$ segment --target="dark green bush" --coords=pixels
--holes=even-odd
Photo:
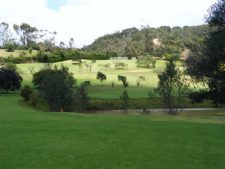
[[[26,101],[30,101],[31,99],[32,93],[33,93],[32,89],[29,85],[25,85],[21,90],[20,94],[24,99]]]

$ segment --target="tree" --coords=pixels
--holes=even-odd
[[[11,70],[15,72],[17,72],[17,68],[18,69],[16,64],[9,62],[7,62],[4,66],[6,69]]]
[[[74,38],[71,37],[69,41],[69,45],[70,49],[74,48],[75,46]]]
[[[0,46],[5,46],[6,43],[12,43],[13,40],[11,32],[9,29],[9,24],[4,22],[3,21],[0,25]]]
[[[156,63],[156,59],[152,58],[154,57],[150,55],[144,55],[146,56],[142,56],[138,57],[137,62],[137,66],[140,67],[151,68],[155,68]]]
[[[97,74],[97,79],[101,81],[102,82],[107,79],[106,75],[99,71]]]
[[[6,43],[4,43],[4,47],[7,51],[8,52],[14,52],[15,48],[15,44],[8,42]]]
[[[176,114],[176,108],[182,106],[178,104],[181,102],[182,102],[182,97],[185,96],[188,91],[188,85],[185,84],[186,80],[181,77],[181,72],[177,69],[176,68],[175,62],[172,58],[166,65],[166,67],[165,71],[158,75],[159,80],[157,89],[156,90],[157,93],[163,97],[163,100],[166,107],[169,108],[169,114]],[[174,97],[175,95],[177,98],[177,104]],[[173,93],[177,93],[176,95]]]
[[[124,54],[123,55],[129,59],[130,59],[134,57],[136,58],[137,56],[137,52],[135,48],[133,48],[135,47],[131,45],[133,44],[127,44],[125,48],[124,49]]]
[[[120,96],[120,98],[122,102],[122,107],[123,109],[127,109],[128,107],[128,100],[129,98],[128,93],[125,89]]]
[[[89,98],[87,90],[87,87],[91,85],[90,81],[86,81],[82,83],[78,89],[76,95],[76,100],[77,100],[75,104],[76,104],[76,111],[83,111],[87,110],[90,98]]]
[[[24,101],[29,101],[31,98],[33,92],[31,87],[29,85],[25,85],[21,90],[20,94],[24,99]]]
[[[65,48],[65,44],[62,40],[59,45],[60,48],[63,49]]]
[[[124,87],[128,87],[128,84],[126,76],[124,76],[118,75],[118,81],[122,81]]]
[[[48,103],[50,111],[62,111],[60,110],[67,111],[73,111],[74,109],[74,104],[76,99],[75,96],[75,87],[76,81],[73,76],[69,73],[68,68],[62,66],[61,69],[56,68],[54,69],[49,68],[43,69],[33,75],[33,81],[34,85],[37,89],[40,96],[43,99]]]
[[[200,52],[194,52],[189,58],[186,63],[187,67],[187,72],[191,75],[197,79],[201,79],[208,84],[209,90],[205,91],[207,94],[202,95],[213,100],[215,104],[225,104],[225,0],[218,0],[215,4],[211,6],[208,13],[207,20],[206,20],[210,27],[210,33],[208,38],[206,39],[205,44],[201,49]]]
[[[4,68],[0,68],[0,88],[1,90],[5,90],[8,94],[8,91],[13,91],[18,90],[20,89],[22,80],[23,80],[21,76],[15,71],[10,69]]]
[[[17,34],[18,35],[20,36],[20,40],[23,45],[26,45],[30,43],[35,42],[33,41],[37,38],[35,34],[38,31],[36,27],[33,27],[26,23],[22,23],[20,26],[15,24],[14,25],[13,27],[14,29]]]

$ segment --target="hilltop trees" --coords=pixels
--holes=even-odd
[[[138,56],[151,55],[155,57],[163,58],[167,53],[172,54],[180,54],[187,50],[193,51],[198,46],[202,45],[204,40],[209,34],[209,27],[206,25],[199,26],[195,26],[173,27],[163,26],[158,28],[148,27],[144,27],[139,30],[134,28],[128,29],[98,38],[95,42],[88,46],[83,49],[90,51],[96,50],[94,51],[116,52],[118,56],[125,56],[129,58]]]

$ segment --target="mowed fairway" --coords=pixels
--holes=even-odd
[[[225,159],[225,116],[223,112],[204,113],[200,113],[189,115],[169,116],[163,115],[107,115],[82,114],[72,113],[57,113],[41,112],[21,105],[20,98],[17,94],[10,94],[6,95],[0,95],[0,169],[147,169],[151,168],[156,169],[224,169]]]
[[[137,68],[136,60],[128,60],[116,61],[112,60],[102,61],[96,61],[96,63],[92,64],[91,70],[86,64],[90,65],[91,61],[89,60],[83,60],[82,69],[77,65],[73,65],[71,60],[67,61],[59,62],[52,65],[53,68],[56,64],[59,68],[62,64],[70,69],[69,70],[74,76],[77,80],[78,84],[82,83],[84,81],[91,81],[91,85],[89,88],[89,95],[93,98],[119,98],[119,96],[124,90],[124,88],[121,81],[118,81],[118,75],[126,76],[128,81],[129,85],[126,89],[128,92],[130,98],[148,98],[148,92],[153,90],[153,88],[156,88],[158,83],[157,71],[163,71],[165,66],[165,61],[160,61],[162,60],[157,61],[156,68],[152,69],[142,68]],[[31,84],[32,75],[30,71],[36,72],[43,68],[45,64],[37,63],[29,63],[27,64],[19,64],[17,65],[22,75],[24,80],[24,84]],[[101,82],[96,79],[97,73],[99,71],[103,72],[107,77],[106,81]],[[122,62],[128,65],[125,69],[115,69],[113,65],[117,62]],[[140,86],[137,88],[137,81],[141,75],[146,79],[140,82]],[[99,65],[111,64],[109,68],[104,67]],[[112,88],[112,81],[114,84],[114,88]]]

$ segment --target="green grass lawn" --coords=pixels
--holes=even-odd
[[[224,169],[225,159],[225,114],[222,112],[206,112],[202,113],[196,112],[176,116],[156,115],[100,115],[88,114],[66,113],[53,113],[43,112],[24,106],[21,102],[18,94],[9,94],[0,96],[0,169],[106,169],[168,169]]]
[[[59,62],[52,65],[53,68],[56,64],[59,68],[62,64],[68,67],[70,72],[72,73],[77,80],[78,84],[88,80],[91,81],[90,96],[94,98],[119,98],[119,95],[124,91],[124,87],[122,86],[122,82],[117,80],[118,75],[122,75],[126,76],[130,87],[127,88],[129,96],[132,98],[144,98],[148,97],[148,91],[153,89],[157,87],[158,82],[157,71],[163,70],[165,66],[165,61],[157,61],[156,67],[155,69],[137,68],[136,65],[136,61],[132,60],[127,60],[121,61],[129,65],[126,69],[122,70],[115,70],[113,64],[115,61],[106,60],[108,61],[98,61],[92,65],[92,71],[84,65],[91,62],[85,59],[81,70],[78,65],[73,65],[71,60],[68,61]],[[31,84],[32,75],[30,70],[36,72],[44,67],[44,64],[40,63],[28,63],[26,64],[19,64],[17,65],[22,75],[24,80],[24,84]],[[107,76],[107,80],[101,82],[96,79],[97,73],[98,71],[102,71]],[[141,81],[139,87],[137,87],[137,81],[139,76],[144,76],[146,81]],[[98,65],[109,63],[112,64],[110,68],[103,68]],[[115,85],[115,89],[111,87],[113,81]]]
[[[160,61],[162,60],[157,61],[156,67],[155,69],[139,68],[136,67],[136,61],[134,60],[122,60],[121,62],[128,64],[128,67],[124,69],[115,69],[113,65],[115,61],[110,60],[102,61],[99,60],[95,62],[97,63],[92,64],[91,72],[89,67],[88,69],[85,65],[85,63],[89,64],[92,62],[88,60],[83,60],[83,65],[80,69],[78,65],[73,65],[71,60],[67,60],[69,61],[60,62],[53,64],[52,63],[52,67],[56,66],[61,67],[59,66],[63,65],[69,68],[69,70],[79,82],[80,81],[90,80],[91,81],[93,85],[100,85],[102,84],[107,85],[111,85],[112,82],[116,83],[114,84],[122,85],[122,82],[118,82],[117,77],[119,75],[125,75],[127,78],[128,82],[130,86],[136,86],[137,81],[138,77],[143,76],[145,77],[145,81],[141,81],[141,86],[148,86],[153,87],[157,86],[158,80],[157,74],[156,71],[162,70],[163,72],[165,65],[165,61]],[[31,79],[32,77],[30,70],[31,69],[35,72],[36,72],[43,68],[45,64],[39,63],[27,63],[25,64],[19,64],[17,65],[24,79]],[[107,76],[107,80],[102,83],[98,80],[96,79],[97,73],[99,71],[103,72]],[[104,64],[108,64],[106,63],[111,63],[111,67],[109,68],[105,68],[98,65]]]

